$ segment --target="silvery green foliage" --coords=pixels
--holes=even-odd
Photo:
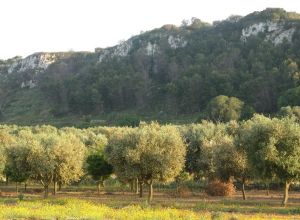
[[[255,115],[254,117],[243,124],[239,136],[240,144],[246,151],[250,162],[256,171],[256,175],[262,179],[272,179],[275,177],[285,183],[285,194],[283,202],[283,205],[286,205],[288,196],[288,190],[291,183],[299,180],[300,176],[300,125],[294,119],[289,117],[280,119],[276,118],[271,119],[261,115]]]
[[[156,123],[152,123],[150,124],[143,124],[138,128],[135,129],[129,128],[115,133],[111,136],[110,141],[105,151],[109,161],[113,166],[116,173],[121,179],[128,180],[136,178],[145,183],[154,181],[155,180],[166,182],[171,180],[178,175],[183,168],[185,159],[186,147],[178,130],[175,126],[168,125],[162,126]]]

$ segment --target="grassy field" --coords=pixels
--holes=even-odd
[[[192,114],[172,115],[161,112],[146,112],[148,113],[134,111],[116,112],[112,112],[103,114],[91,115],[65,114],[67,115],[54,116],[53,111],[53,105],[51,108],[51,102],[46,100],[42,93],[36,88],[28,90],[22,90],[12,94],[7,99],[9,101],[2,110],[3,118],[1,118],[2,122],[7,124],[28,125],[39,125],[46,124],[58,127],[73,126],[83,128],[97,126],[113,125],[117,126],[132,125],[130,122],[134,120],[136,124],[140,121],[158,121],[163,124],[168,123],[179,124],[194,123],[199,116],[198,114]]]
[[[266,195],[265,191],[252,191],[248,192],[248,200],[243,201],[238,191],[234,196],[226,198],[220,197],[210,197],[200,192],[192,193],[183,197],[177,197],[173,192],[156,192],[153,203],[148,205],[145,198],[140,198],[133,193],[126,191],[116,191],[110,192],[102,191],[99,196],[93,188],[66,188],[55,196],[51,196],[47,199],[42,199],[42,194],[29,189],[31,193],[17,194],[11,191],[14,188],[3,188],[0,199],[0,219],[104,219],[188,219],[259,219],[300,219],[300,192],[291,192],[289,206],[285,208],[280,206],[282,192],[275,191],[271,191],[270,195]]]

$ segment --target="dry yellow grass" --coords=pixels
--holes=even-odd
[[[242,201],[240,193],[228,198],[220,197],[209,197],[202,193],[193,193],[188,197],[180,198],[171,193],[163,192],[156,192],[153,204],[149,205],[146,202],[146,198],[139,198],[134,193],[124,192],[117,192],[107,193],[103,192],[99,195],[92,189],[83,190],[79,188],[77,192],[73,187],[72,192],[64,191],[59,193],[56,197],[52,196],[46,200],[42,200],[42,193],[26,194],[24,201],[19,201],[16,194],[12,192],[3,192],[0,198],[0,219],[121,219],[171,219],[187,219],[191,220],[196,219],[300,219],[300,194],[296,192],[291,192],[290,203],[288,207],[284,208],[280,206],[281,192],[274,191],[268,196],[262,191],[254,191],[248,192],[248,201]]]

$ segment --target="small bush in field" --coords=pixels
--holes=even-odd
[[[24,200],[25,197],[24,194],[23,195],[22,193],[18,195],[18,199],[21,201]]]
[[[232,182],[225,183],[218,180],[217,180],[209,183],[206,190],[206,193],[211,196],[230,196],[234,194],[235,192],[235,188]]]
[[[192,193],[188,187],[186,186],[179,186],[177,190],[177,196],[182,198],[186,198],[191,196],[192,194]]]
[[[43,189],[39,188],[37,188],[32,190],[34,191],[32,192],[37,193],[42,193],[43,191]]]

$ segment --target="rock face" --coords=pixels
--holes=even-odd
[[[148,33],[148,37],[156,40],[152,41],[147,40],[143,39],[140,39],[139,36],[135,36],[113,47],[103,49],[99,48],[94,51],[99,54],[98,62],[102,62],[106,59],[110,59],[116,57],[124,57],[128,56],[131,51],[135,49],[143,49],[146,56],[151,56],[157,53],[162,50],[163,50],[162,46],[163,42],[167,42],[168,47],[172,49],[182,48],[186,46],[188,42],[184,37],[178,34],[160,33]],[[139,46],[133,46],[133,44],[137,44]]]
[[[0,74],[4,76],[8,74],[8,75],[13,74],[20,74],[20,76],[25,74],[29,71],[31,74],[26,76],[27,80],[24,81],[20,83],[20,88],[33,88],[37,86],[36,75],[42,73],[47,69],[49,65],[55,62],[59,59],[63,57],[65,53],[61,52],[62,53],[35,53],[24,58],[18,57],[13,58],[3,62],[0,66]]]
[[[118,57],[122,57],[127,56],[132,47],[132,39],[127,40],[129,41],[124,41],[119,44],[116,46],[100,50],[99,61],[100,62],[102,62],[104,59],[109,58]]]
[[[152,44],[153,43],[148,42],[146,49],[146,53],[148,56],[152,56],[156,53],[158,52],[159,48],[159,47],[156,43]]]
[[[266,35],[265,39],[266,41],[270,41],[275,45],[281,44],[284,40],[287,40],[288,42],[292,42],[292,38],[295,31],[295,28],[290,28],[286,29],[285,26],[285,22],[279,22],[269,21],[265,22],[259,22],[242,29],[241,41],[246,42],[248,38],[252,36],[256,36],[260,33],[265,33]]]
[[[35,53],[23,59],[19,59],[14,62],[10,65],[8,69],[8,73],[17,72],[23,72],[27,70],[45,70],[47,67],[58,59],[58,54],[56,53]]]
[[[31,89],[36,87],[36,83],[34,82],[32,81],[34,80],[28,80],[30,81],[22,82],[21,84],[21,88],[30,88]]]
[[[181,36],[177,35],[177,36],[170,35],[168,38],[168,42],[171,48],[175,49],[179,48],[184,47],[187,45],[187,41]]]
[[[289,28],[291,29],[283,30],[277,30],[272,33],[268,35],[267,36],[266,40],[270,40],[272,42],[276,45],[280,44],[285,40],[289,41],[287,42],[292,42],[292,38],[295,31],[295,28]]]

